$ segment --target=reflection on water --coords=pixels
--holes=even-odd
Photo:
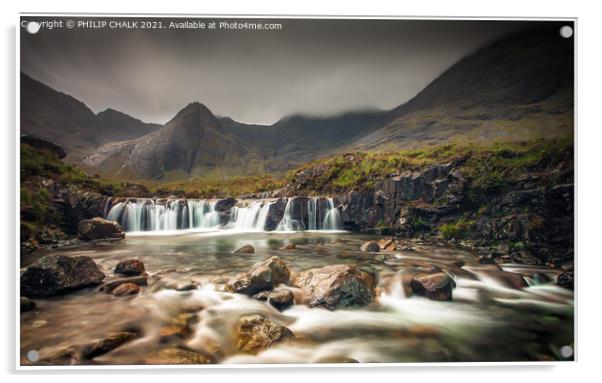
[[[21,314],[21,352],[23,364],[29,364],[25,356],[29,350],[38,350],[42,358],[64,348],[104,337],[109,332],[135,326],[142,330],[142,337],[94,359],[94,363],[121,364],[143,363],[145,355],[166,346],[159,338],[159,329],[183,312],[196,313],[191,335],[177,341],[181,346],[215,355],[221,363],[304,363],[354,360],[368,363],[389,362],[502,361],[563,360],[559,350],[564,346],[573,344],[573,292],[551,284],[559,271],[542,267],[515,265],[482,265],[476,262],[476,255],[461,250],[414,244],[416,251],[402,252],[362,253],[358,248],[369,236],[346,233],[232,233],[227,234],[207,232],[160,236],[147,235],[128,236],[126,240],[109,246],[90,246],[53,252],[92,256],[108,276],[120,260],[136,257],[143,261],[149,274],[149,283],[138,296],[119,299],[92,288],[56,298],[36,300],[39,309]],[[255,263],[274,255],[279,256],[293,272],[333,264],[352,263],[378,272],[378,300],[368,307],[333,311],[296,305],[280,313],[266,303],[242,295],[220,292],[219,287],[231,277],[247,270]],[[236,352],[237,321],[241,315],[259,313],[290,329],[295,335],[294,341],[277,344],[254,356]],[[453,302],[438,302],[411,296],[408,285],[413,273],[430,269],[434,265],[449,272],[456,280]],[[191,291],[178,291],[164,288],[170,284],[192,282],[200,287]],[[255,248],[255,254],[233,254],[232,250],[249,243]],[[524,275],[530,286],[516,288],[516,273]],[[294,250],[281,250],[289,241],[297,244]],[[456,265],[460,259],[466,264],[461,269]]]

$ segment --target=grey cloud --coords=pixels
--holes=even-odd
[[[181,108],[193,100],[203,102],[215,113],[249,123],[271,123],[290,113],[328,115],[358,108],[388,109],[407,101],[457,60],[489,41],[514,30],[528,26],[529,22],[509,21],[447,21],[270,19],[284,25],[279,31],[121,30],[71,30],[63,29],[43,30],[36,34],[21,33],[21,70],[56,89],[80,99],[96,112],[109,107],[120,110],[148,122],[166,122]]]

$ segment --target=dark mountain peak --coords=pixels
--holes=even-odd
[[[573,52],[574,40],[560,37],[559,29],[567,23],[551,22],[509,34],[478,49],[457,62],[433,81],[412,99],[391,111],[397,115],[410,111],[461,102],[484,105],[496,105],[512,103],[529,104],[542,101],[555,93],[573,87]]]
[[[212,112],[203,104],[199,102],[192,102],[178,112],[166,125],[173,128],[182,127],[189,129],[193,126],[203,128],[207,126],[211,126],[215,128],[219,127],[219,122]]]

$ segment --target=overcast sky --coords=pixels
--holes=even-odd
[[[228,30],[153,30],[43,29],[34,35],[21,31],[21,70],[57,90],[71,95],[85,103],[96,113],[110,107],[122,111],[146,122],[165,123],[191,101],[204,102],[216,115],[229,116],[240,122],[270,124],[285,116],[295,113],[315,115],[329,115],[360,108],[388,109],[399,105],[412,97],[457,60],[486,43],[503,35],[527,26],[527,22],[348,20],[282,20],[253,20],[282,24],[282,30],[258,31]]]

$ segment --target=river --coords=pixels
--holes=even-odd
[[[108,245],[90,245],[48,251],[42,254],[86,255],[92,257],[106,275],[112,275],[116,264],[121,260],[137,258],[143,261],[149,275],[148,284],[136,296],[118,297],[90,288],[62,296],[36,300],[37,309],[21,314],[21,364],[28,365],[27,353],[35,349],[42,359],[72,345],[85,344],[110,332],[133,326],[143,329],[141,337],[89,362],[95,364],[143,364],[146,355],[166,346],[159,338],[159,329],[183,311],[196,315],[189,334],[168,344],[215,354],[219,363],[309,363],[351,361],[368,363],[572,360],[573,334],[573,292],[556,286],[553,281],[559,270],[543,267],[512,264],[482,265],[474,252],[413,241],[406,243],[412,250],[369,253],[360,251],[360,245],[376,236],[338,231],[270,232],[249,232],[217,229],[199,231],[128,233],[125,240]],[[337,264],[353,264],[378,273],[377,300],[368,306],[331,311],[296,304],[281,313],[265,302],[242,295],[219,291],[227,280],[274,255],[279,256],[293,273],[316,267]],[[294,340],[278,343],[255,355],[239,353],[236,348],[236,324],[241,315],[259,313],[288,328],[294,333]],[[412,274],[435,266],[447,270],[456,282],[452,302],[439,302],[411,295],[407,283]],[[515,289],[511,273],[522,275],[530,286]],[[256,249],[254,254],[237,254],[231,252],[248,243]],[[177,291],[168,287],[189,282],[198,287],[187,291]],[[290,242],[295,243],[296,249],[281,249]]]

